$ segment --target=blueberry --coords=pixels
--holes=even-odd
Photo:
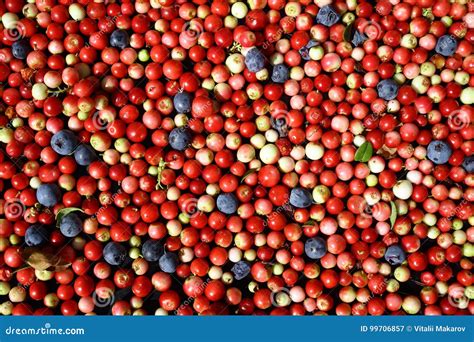
[[[164,253],[164,248],[162,244],[159,241],[155,240],[148,240],[143,244],[142,249],[142,254],[145,260],[152,262],[157,262],[160,258]]]
[[[41,225],[39,224],[35,224],[29,227],[28,227],[25,233],[25,241],[26,245],[30,247],[39,246],[47,242],[48,238],[47,239],[48,234],[47,230]]]
[[[272,75],[271,78],[273,82],[278,83],[284,83],[287,79],[288,81],[289,72],[287,67],[283,64],[278,64],[273,67]]]
[[[318,237],[308,239],[305,243],[305,253],[309,258],[314,259],[319,259],[323,257],[326,253],[327,251],[326,243],[322,238]]]
[[[316,23],[321,24],[328,27],[332,26],[340,20],[340,16],[331,6],[327,5],[321,8],[318,13],[316,17]]]
[[[406,254],[405,253],[400,246],[396,245],[392,245],[387,248],[387,249],[385,253],[385,259],[389,264],[394,265],[401,265],[406,258]]]
[[[174,273],[176,270],[178,263],[178,258],[176,254],[172,253],[165,253],[160,257],[159,261],[159,265],[162,271],[166,273]]]
[[[263,69],[264,69],[265,63],[265,58],[262,52],[257,48],[251,48],[247,53],[245,57],[245,64],[249,71],[255,73]]]
[[[60,230],[63,235],[70,238],[75,237],[81,233],[83,229],[83,223],[81,219],[78,214],[77,214],[73,212],[68,214],[63,217],[62,218],[60,222]]]
[[[469,173],[474,173],[474,154],[473,156],[465,157],[465,158],[462,164],[463,168]]]
[[[72,131],[66,130],[62,130],[53,135],[50,143],[53,150],[57,153],[61,155],[68,155],[72,153],[78,145],[78,141],[76,137]]]
[[[311,59],[309,53],[309,48],[305,47],[301,47],[303,48],[300,48],[299,52],[303,60],[309,60]]]
[[[299,49],[299,52],[301,56],[304,60],[310,60],[309,52],[312,47],[319,45],[320,44],[313,40],[310,40],[305,46]]]
[[[364,43],[368,38],[365,34],[360,32],[357,30],[356,29],[352,40],[352,44],[356,47]]]
[[[171,147],[176,150],[180,151],[184,151],[192,141],[192,137],[191,133],[189,129],[184,127],[178,127],[180,128],[175,128],[170,132],[169,137],[169,142]]]
[[[285,118],[281,117],[282,118],[277,118],[271,117],[271,125],[278,133],[279,137],[286,137],[288,134],[288,128],[287,121]]]
[[[127,256],[127,249],[123,246],[120,244],[116,242],[110,242],[104,247],[103,251],[103,255],[106,262],[111,265],[116,266],[121,265],[125,260]]]
[[[306,208],[310,206],[311,206],[312,202],[313,201],[312,196],[309,190],[302,188],[295,188],[291,190],[289,201],[292,206],[299,208]]]
[[[175,96],[173,100],[173,103],[175,108],[178,113],[187,113],[191,111],[192,101],[192,97],[189,93],[185,92],[178,92]]]
[[[228,215],[233,214],[237,211],[238,203],[238,202],[235,196],[231,193],[223,193],[218,195],[216,203],[217,205],[218,210]]]
[[[453,36],[449,35],[444,35],[439,38],[436,45],[435,50],[438,54],[448,57],[453,55],[457,49],[457,45],[458,45],[456,40]]]
[[[130,40],[128,33],[124,30],[120,29],[115,29],[117,30],[113,31],[110,37],[110,45],[117,48],[121,49],[125,49],[129,44]]]
[[[233,273],[236,280],[240,280],[245,278],[250,272],[250,264],[244,261],[237,261],[239,262],[235,263],[231,270]]]
[[[75,151],[74,153],[74,157],[77,163],[78,164],[82,166],[86,166],[90,165],[93,161],[97,159],[97,157],[93,149],[89,145],[85,145],[81,144]]]
[[[378,96],[383,99],[387,101],[392,100],[396,98],[398,93],[398,85],[394,80],[390,79],[387,79],[380,81],[377,86],[377,88]]]
[[[12,44],[12,55],[17,59],[26,59],[28,54],[31,50],[30,44],[25,40],[19,40],[21,41],[17,41]]]
[[[436,164],[443,164],[447,163],[452,153],[452,149],[450,147],[446,142],[437,140],[435,140],[430,142],[427,149],[427,156],[429,160]]]
[[[61,191],[59,187],[55,184],[41,184],[38,188],[36,194],[37,199],[40,204],[46,207],[52,207],[58,203],[61,197]]]

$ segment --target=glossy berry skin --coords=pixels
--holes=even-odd
[[[39,246],[45,244],[48,240],[48,236],[49,234],[44,226],[38,224],[34,224],[27,229],[25,235],[25,242],[28,246],[32,247]]]
[[[68,130],[65,130],[55,133],[51,139],[51,146],[55,152],[61,155],[69,155],[75,150],[78,145],[78,141],[75,134]]]
[[[257,72],[263,69],[265,64],[265,58],[261,52],[257,48],[253,48],[248,51],[246,56],[245,57],[245,64],[250,72]]]
[[[160,258],[164,253],[164,248],[162,244],[158,241],[154,240],[148,240],[143,244],[142,249],[142,254],[144,258],[148,261],[155,262],[159,260]]]
[[[61,192],[59,188],[56,184],[43,184],[38,187],[36,194],[37,199],[39,203],[47,207],[51,207],[55,205],[59,202],[61,194]]]
[[[74,157],[76,161],[77,164],[83,166],[87,166],[97,159],[97,157],[94,151],[91,147],[87,145],[82,144],[77,147],[77,148],[74,153]]]
[[[325,26],[330,27],[335,24],[340,20],[340,16],[339,15],[335,9],[329,5],[328,5],[321,7],[316,17],[316,22]]]
[[[126,251],[125,247],[115,242],[110,242],[104,247],[103,252],[104,258],[107,263],[111,265],[116,266],[122,264],[126,257]]]
[[[227,193],[225,194],[220,194],[217,198],[216,203],[218,210],[226,214],[232,214],[236,212],[238,203],[236,197],[231,193]]]
[[[69,214],[68,214],[63,217],[62,218],[60,222],[60,230],[63,235],[70,238],[74,237],[78,235],[82,232],[83,228],[83,223],[81,219],[78,214],[77,214],[73,212]]]
[[[129,44],[130,39],[128,33],[124,30],[114,30],[110,36],[110,44],[112,47],[116,47],[122,49],[126,48]]]
[[[378,96],[386,101],[395,99],[398,93],[398,86],[395,81],[391,80],[382,80],[377,86],[377,88]]]
[[[305,208],[310,206],[312,202],[312,198],[311,193],[306,189],[300,188],[296,188],[291,190],[289,202],[294,206],[298,208]]]
[[[393,245],[388,247],[385,253],[384,258],[392,265],[398,265],[402,263],[406,259],[406,255],[402,248],[401,247],[396,245]]]
[[[171,147],[176,150],[181,151],[185,150],[190,143],[192,137],[190,132],[189,129],[185,128],[176,128],[172,130],[169,136],[169,142]]]
[[[452,149],[450,148],[448,144],[443,141],[433,141],[428,145],[427,152],[427,157],[436,164],[443,164],[447,163],[452,153]]]
[[[173,253],[165,253],[160,257],[159,261],[159,265],[162,271],[166,273],[174,273],[176,270],[176,268],[179,263],[178,257]]]
[[[323,257],[326,253],[327,251],[326,243],[322,238],[316,237],[314,238],[308,239],[305,243],[305,252],[308,257],[312,259],[319,259]]]
[[[241,280],[245,278],[250,272],[250,267],[248,263],[244,261],[239,261],[232,267],[232,271],[236,280]]]
[[[452,56],[456,50],[458,45],[456,39],[452,36],[448,35],[444,35],[444,36],[439,37],[436,44],[435,51],[441,55],[446,56],[444,57]]]
[[[53,0],[32,1],[0,0],[0,295],[4,297],[0,312],[6,315],[423,315],[472,315],[474,196],[473,125],[474,74],[472,13],[469,1],[427,0],[366,1],[198,0],[119,1]]]

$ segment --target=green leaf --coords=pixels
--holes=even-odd
[[[64,208],[59,210],[56,216],[56,223],[58,227],[63,217],[73,212],[74,212],[78,211],[82,213],[84,212],[82,209],[73,207],[67,207],[69,208]]]
[[[390,202],[391,208],[391,212],[390,219],[391,227],[392,229],[396,221],[398,215],[397,208],[396,204],[392,201]]]
[[[371,157],[372,157],[373,153],[373,148],[370,142],[366,141],[360,146],[356,152],[354,159],[359,162],[368,162]]]
[[[345,42],[350,42],[352,40],[353,30],[353,23],[350,23],[345,29],[343,33],[343,38]]]

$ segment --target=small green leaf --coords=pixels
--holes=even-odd
[[[392,201],[390,202],[391,208],[391,212],[390,219],[391,227],[392,229],[396,221],[398,215],[397,208],[396,204]]]
[[[370,142],[366,141],[360,146],[356,152],[354,159],[359,162],[368,162],[371,157],[372,157],[373,153],[373,148]]]
[[[58,211],[57,215],[56,216],[56,223],[58,227],[63,217],[73,212],[74,212],[78,211],[82,213],[84,212],[82,209],[73,207],[67,207],[69,208],[64,208]]]
[[[343,33],[343,38],[345,42],[350,42],[352,40],[353,32],[353,23],[350,23],[345,29]]]
[[[303,224],[303,228],[305,226],[314,226],[316,222],[313,220],[309,220]]]
[[[255,168],[251,169],[249,169],[243,176],[241,180],[241,183],[243,183],[246,178],[250,175],[257,171],[257,169]]]

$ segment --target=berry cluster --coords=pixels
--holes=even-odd
[[[474,244],[474,8],[468,0],[145,0],[7,0],[0,2],[0,313],[18,315],[42,314],[185,315],[251,314],[288,315],[322,314],[351,315],[414,314],[436,315],[474,314],[473,256]]]

